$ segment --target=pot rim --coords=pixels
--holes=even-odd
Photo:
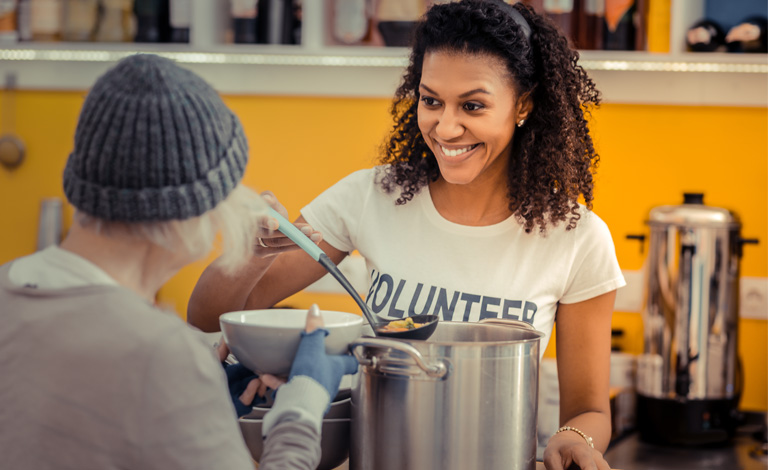
[[[536,342],[540,342],[546,335],[544,332],[532,328],[528,329],[506,325],[488,323],[453,321],[447,321],[439,320],[438,327],[442,324],[460,325],[458,324],[471,325],[479,325],[483,328],[508,329],[513,328],[528,334],[535,335],[535,337],[523,339],[507,340],[481,341],[450,341],[452,340],[441,341],[431,338],[427,340],[416,340],[394,339],[394,340],[406,343],[415,346],[425,345],[448,346],[452,346],[456,347],[463,346],[469,347],[486,346],[504,346]],[[364,338],[378,338],[375,336],[363,335]],[[363,324],[364,328],[368,323]]]

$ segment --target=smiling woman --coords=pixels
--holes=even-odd
[[[487,1],[479,8],[456,6],[458,17],[452,18],[432,9],[431,22],[418,31],[410,63],[391,109],[395,124],[391,138],[384,148],[382,163],[391,164],[382,183],[386,191],[399,191],[398,204],[405,204],[427,183],[434,192],[434,181],[447,180],[444,170],[454,152],[463,150],[481,136],[472,134],[488,126],[480,135],[501,148],[487,148],[488,160],[504,153],[507,157],[499,170],[507,170],[507,176],[495,201],[496,206],[504,205],[530,231],[567,221],[571,229],[579,220],[579,197],[583,198],[586,208],[591,210],[593,198],[593,168],[599,163],[585,119],[590,107],[599,103],[600,95],[592,81],[577,63],[578,53],[568,47],[567,41],[549,21],[535,14],[530,17],[503,2]],[[469,32],[478,22],[483,24],[481,33]],[[498,20],[498,7],[506,17],[504,21]],[[442,145],[445,152],[435,146]]]
[[[609,380],[610,322],[616,289],[624,285],[608,227],[592,210],[594,166],[598,160],[584,114],[600,100],[593,82],[577,64],[578,55],[550,21],[519,3],[512,6],[500,0],[464,0],[433,5],[417,26],[410,61],[392,104],[393,129],[381,150],[380,165],[345,177],[302,209],[300,220],[322,234],[321,249],[337,264],[355,249],[365,258],[370,281],[365,302],[375,314],[396,321],[422,314],[438,315],[443,321],[474,322],[491,317],[529,322],[542,333],[541,351],[545,350],[557,316],[557,344],[563,430],[551,438],[544,455],[548,470],[561,470],[575,463],[582,468],[609,468],[602,456],[610,436]],[[203,273],[190,302],[188,321],[206,328],[234,301],[248,309],[269,307],[317,280],[324,272],[302,253],[286,252],[270,258],[254,258],[238,276],[225,276],[213,265]],[[502,448],[511,436],[486,434],[477,437],[492,450]],[[398,469],[424,468],[423,462],[404,462]],[[252,273],[268,271],[256,282]],[[509,468],[509,462],[484,468]]]

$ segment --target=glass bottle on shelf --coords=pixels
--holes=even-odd
[[[257,42],[267,44],[298,44],[295,41],[295,26],[296,18],[294,12],[294,4],[293,0],[259,0],[257,8],[258,13],[256,30],[257,34]]]
[[[191,0],[170,0],[169,9],[170,42],[179,43],[190,43],[190,38],[191,12],[192,7]]]
[[[18,41],[21,42],[32,41],[31,22],[31,0],[19,0],[17,4],[17,20],[16,20],[18,36]]]
[[[604,47],[607,50],[634,50],[637,48],[636,43],[638,42],[635,18],[635,14],[637,10],[637,0],[606,0],[605,7]]]
[[[406,47],[410,45],[411,39],[418,19],[426,10],[426,4],[424,0],[379,0],[375,8],[375,16],[377,23],[377,28],[381,35],[386,46],[395,47]]]
[[[603,48],[603,29],[605,10],[605,0],[583,0],[578,7],[578,22],[576,36],[576,46],[580,49],[591,50]]]
[[[292,37],[292,44],[302,44],[302,19],[303,9],[302,0],[293,0],[291,7],[293,20],[291,33]]]
[[[133,16],[131,12],[132,0],[99,0],[99,9],[101,13],[98,21],[94,39],[99,42],[130,42],[134,34],[134,29]]]
[[[545,12],[557,25],[565,36],[573,43],[575,38],[575,34],[576,28],[574,24],[577,18],[574,14],[574,0],[543,0],[543,8]]]
[[[62,0],[29,0],[30,4],[30,28],[33,41],[47,42],[48,41],[57,41],[61,39],[62,17]]]
[[[136,33],[134,37],[134,42],[146,42],[150,43],[167,42],[168,38],[169,21],[168,16],[169,4],[168,0],[134,0],[134,13],[136,17]]]
[[[333,0],[333,9],[334,17],[332,32],[333,37],[342,43],[351,45],[359,43],[368,33],[370,25],[370,7],[367,0]]]
[[[18,41],[17,22],[16,0],[0,0],[0,43],[14,43]]]
[[[231,0],[230,7],[230,12],[234,37],[233,39],[234,43],[245,44],[257,43],[258,2],[258,0]]]
[[[63,7],[62,34],[62,40],[67,41],[91,41],[95,30],[98,14],[98,0],[64,0]]]

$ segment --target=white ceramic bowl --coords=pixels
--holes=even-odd
[[[266,309],[230,312],[220,316],[220,324],[222,332],[231,352],[243,365],[257,373],[266,373],[278,376],[288,376],[300,341],[300,334],[305,326],[307,310],[301,309]],[[320,310],[325,326],[330,334],[325,338],[326,352],[333,355],[343,354],[348,351],[348,345],[360,336],[363,320],[360,315],[343,312]]]

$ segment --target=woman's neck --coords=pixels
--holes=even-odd
[[[441,177],[437,181],[430,183],[429,188],[433,203],[439,214],[447,220],[461,225],[474,226],[485,226],[497,224],[509,218],[512,214],[509,208],[506,181],[474,181],[469,184],[452,184],[446,181]]]
[[[130,289],[149,302],[154,303],[157,292],[185,263],[176,255],[150,242],[126,237],[109,237],[79,226],[75,221],[66,238],[61,242],[61,247],[86,259],[103,270],[121,285]]]

